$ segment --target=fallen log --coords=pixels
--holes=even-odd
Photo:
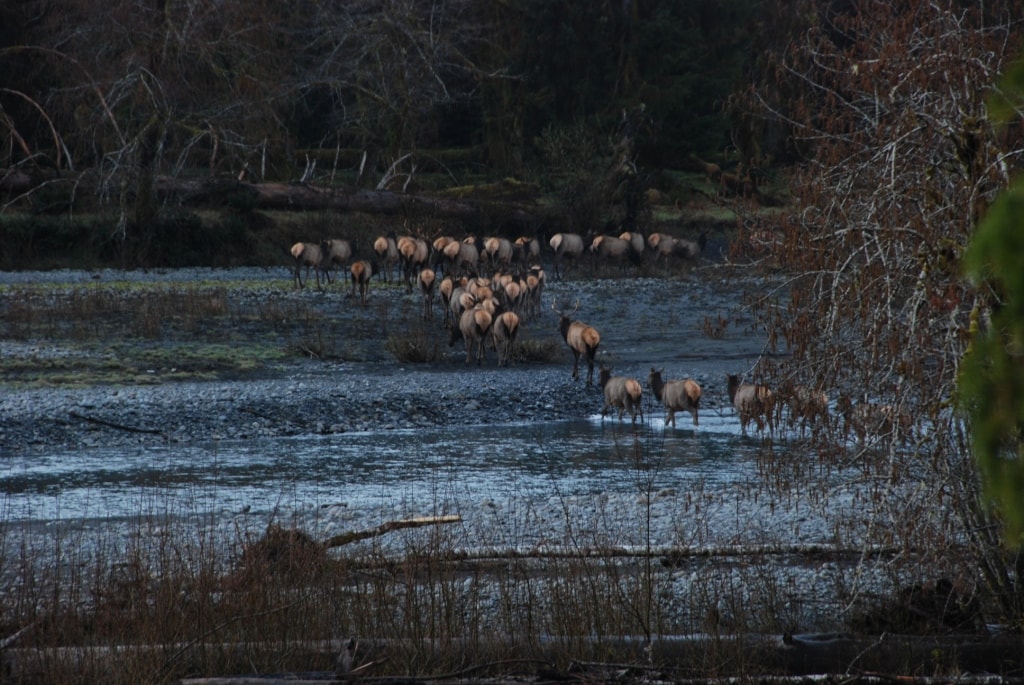
[[[251,183],[230,179],[183,179],[171,177],[159,177],[154,182],[155,191],[164,199],[175,199],[186,205],[202,205],[239,193],[250,196],[258,208],[270,210],[321,210],[352,211],[379,214],[430,214],[443,217],[470,220],[481,219],[480,209],[476,204],[446,197],[398,193],[385,190],[351,189],[318,186],[306,183],[289,183],[277,182]]]
[[[353,531],[332,537],[323,543],[323,547],[332,548],[346,545],[357,541],[380,536],[395,530],[423,527],[430,525],[436,525],[462,522],[461,515],[443,515],[391,521],[386,522],[371,529],[360,531]]]

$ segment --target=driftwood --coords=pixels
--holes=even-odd
[[[410,519],[389,521],[371,529],[360,531],[354,531],[335,536],[322,543],[324,548],[332,548],[346,545],[357,541],[380,536],[395,530],[422,527],[426,526],[462,522],[461,515],[446,515],[442,516],[421,517]]]
[[[127,432],[159,435],[164,432],[160,429],[155,429],[143,428],[121,424],[102,419],[81,414],[71,410],[68,414],[73,418]]]

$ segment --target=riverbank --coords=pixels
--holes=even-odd
[[[8,335],[0,343],[5,369],[0,407],[0,453],[38,449],[256,438],[427,426],[550,421],[588,416],[602,409],[601,390],[571,378],[572,355],[559,336],[551,304],[580,306],[576,315],[603,332],[598,361],[644,382],[650,367],[666,368],[667,377],[692,376],[705,387],[704,410],[727,411],[724,374],[751,368],[763,345],[756,337],[727,328],[734,319],[735,294],[703,282],[692,271],[677,279],[593,279],[549,284],[539,317],[525,321],[520,339],[551,356],[498,369],[492,351],[483,366],[465,365],[461,341],[451,348],[438,311],[433,321],[421,321],[418,297],[397,286],[375,284],[367,307],[356,305],[345,288],[335,284],[326,292],[293,290],[281,271],[258,269],[202,270],[143,272],[24,272],[0,274],[0,305],[8,314]],[[430,347],[430,362],[399,362],[387,348],[410,336]],[[52,321],[44,313],[18,314],[25,300],[60,309]],[[709,334],[711,322],[724,330]],[[199,310],[190,319],[180,311]]]

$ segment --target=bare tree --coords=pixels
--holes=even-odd
[[[890,419],[871,427],[888,458],[871,461],[863,445],[852,456],[840,429],[821,445],[840,464],[874,464],[879,476],[878,495],[887,519],[864,523],[864,540],[911,550],[922,574],[948,573],[971,584],[979,574],[1007,614],[1019,617],[1024,606],[1013,566],[1003,555],[997,527],[983,501],[963,415],[954,409],[960,363],[968,341],[972,309],[985,312],[989,299],[961,277],[960,257],[978,221],[1020,164],[1024,146],[1020,127],[997,133],[988,121],[984,97],[1019,45],[1020,2],[1007,1],[974,5],[863,0],[830,14],[787,53],[774,55],[772,87],[753,91],[748,103],[763,115],[788,124],[805,156],[790,178],[797,210],[777,223],[750,219],[736,246],[738,254],[785,267],[788,276],[776,290],[753,299],[773,343],[792,352],[791,358],[768,372],[842,393],[847,423],[858,420],[852,408],[865,401],[884,409]],[[780,103],[778,92],[792,94]]]

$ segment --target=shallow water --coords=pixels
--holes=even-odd
[[[706,486],[725,487],[757,481],[755,440],[740,438],[730,418],[709,414],[695,430],[688,415],[678,417],[679,427],[666,430],[659,418],[634,426],[598,417],[562,422],[346,433],[335,435],[124,449],[85,449],[62,453],[13,455],[3,461],[0,483],[5,494],[5,518],[10,524],[75,519],[118,521],[131,519],[148,511],[148,503],[159,503],[160,513],[219,514],[245,513],[267,516],[288,509],[342,505],[354,511],[400,501],[413,509],[443,508],[446,502],[506,499],[512,491],[520,498],[543,499],[555,494],[577,497],[597,493],[635,493],[638,489],[685,488],[699,482]]]

